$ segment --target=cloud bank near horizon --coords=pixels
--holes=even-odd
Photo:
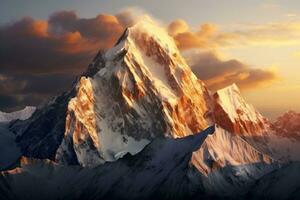
[[[114,15],[100,14],[92,18],[81,18],[73,11],[62,11],[53,13],[47,20],[38,20],[28,17],[0,27],[0,109],[9,111],[21,108],[27,105],[36,105],[69,88],[75,76],[84,71],[88,64],[99,49],[106,49],[112,47],[127,26],[132,25],[139,17],[134,10],[127,10]],[[255,36],[250,32],[234,32],[229,33],[221,32],[215,24],[202,24],[199,29],[194,30],[183,20],[176,20],[166,25],[166,29],[174,39],[196,75],[207,83],[210,88],[214,90],[235,82],[241,87],[246,89],[259,87],[278,80],[278,74],[271,70],[251,67],[245,63],[236,59],[221,59],[218,55],[218,47],[234,45],[240,42],[241,38],[247,36],[247,39]],[[287,32],[292,27],[286,27]],[[268,32],[264,28],[262,32]],[[272,30],[277,29],[272,26]]]

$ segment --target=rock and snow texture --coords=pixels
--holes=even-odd
[[[1,112],[0,110],[0,171],[11,168],[14,168],[18,161],[18,160],[21,156],[21,152],[15,141],[15,136],[9,129],[9,124],[10,122],[14,122],[16,120],[22,121],[27,119],[31,117],[34,112],[35,112],[36,108],[27,106],[24,109],[17,111],[9,113]]]
[[[240,135],[247,134],[256,130],[263,118],[258,112],[244,101],[235,85],[218,91],[214,99],[202,81],[198,80],[180,54],[174,42],[163,29],[156,26],[154,22],[146,19],[127,29],[114,47],[105,52],[99,52],[85,73],[80,77],[71,90],[54,99],[31,118],[11,125],[11,129],[16,135],[24,156],[54,159],[58,162],[64,164],[79,164],[83,166],[95,166],[104,162],[117,160],[127,153],[135,154],[142,150],[150,141],[157,137],[166,137],[179,138],[199,132],[211,124],[216,119],[222,126],[224,121],[229,120],[234,128],[246,127],[243,131],[230,133],[219,129],[214,139],[208,139],[207,147],[194,154],[192,162],[202,173],[206,174],[219,167],[223,167],[228,164],[234,165],[264,162],[267,156],[256,151],[240,137],[234,137],[231,133]],[[242,148],[249,149],[249,153],[243,152]],[[226,127],[230,130],[237,131],[231,127]],[[219,106],[219,110],[213,108]],[[233,149],[237,151],[235,155]]]
[[[267,119],[262,116],[253,106],[249,104],[243,99],[239,90],[235,83],[232,85],[227,87],[223,89],[219,90],[214,94],[215,104],[215,117],[216,123],[225,129],[232,133],[238,134],[240,135],[253,137],[256,136],[263,136],[268,133],[270,129],[270,125]]]
[[[69,101],[68,105],[64,140],[57,153],[56,157],[57,161],[67,162],[74,153],[69,154],[69,148],[74,149],[78,162],[85,167],[117,159],[128,152],[134,154],[138,152],[155,137],[163,137],[167,136],[177,138],[199,132],[211,124],[210,116],[211,108],[209,102],[209,93],[205,86],[193,73],[180,54],[174,42],[165,31],[157,26],[150,19],[146,19],[127,29],[114,47],[106,52],[99,53],[91,65],[89,70],[96,69],[94,74],[89,77],[82,76],[76,87],[76,96]]]
[[[217,196],[221,199],[247,199],[244,195],[255,185],[257,181],[264,177],[267,174],[271,173],[275,170],[280,169],[281,166],[277,163],[270,164],[262,163],[251,163],[253,164],[248,164],[233,166],[228,165],[224,167],[214,171],[209,174],[201,179],[203,184],[203,189],[208,195],[212,195]]]
[[[156,193],[177,196],[169,188],[179,191],[199,191],[199,187],[211,192],[218,191],[222,193],[236,187],[245,186],[276,168],[272,158],[253,147],[260,140],[264,146],[272,146],[263,139],[270,129],[270,123],[242,98],[237,86],[233,85],[218,91],[213,97],[202,81],[197,79],[180,54],[174,42],[165,31],[146,19],[127,29],[114,47],[106,52],[99,52],[85,73],[77,79],[70,90],[55,98],[42,108],[38,109],[33,116],[26,120],[18,120],[10,122],[9,129],[16,135],[16,139],[23,155],[35,158],[56,160],[58,164],[46,167],[45,171],[38,166],[32,173],[32,168],[22,168],[23,172],[18,179],[14,177],[9,180],[15,189],[24,184],[28,177],[32,179],[30,183],[37,181],[43,188],[35,195],[48,195],[51,190],[59,191],[51,193],[54,197],[62,192],[71,197],[85,199],[86,195],[96,194],[90,198],[99,196],[104,198],[119,197],[138,198],[134,195],[147,195]],[[206,138],[206,133],[192,136],[215,122],[223,128],[216,128],[216,133]],[[9,196],[11,191],[5,186],[7,179],[0,178],[1,189]],[[204,142],[200,149],[192,141],[196,140]],[[86,168],[63,166],[59,164],[80,165]],[[34,190],[28,186],[20,190],[21,194],[27,190]],[[65,184],[62,189],[56,185],[60,180]],[[51,182],[44,181],[51,175]]]
[[[300,113],[294,112],[296,111],[289,111],[280,116],[273,124],[272,122],[272,126],[276,133],[276,135],[293,139],[300,142]]]
[[[34,113],[36,109],[35,107],[27,106],[24,109],[17,111],[9,113],[7,113],[0,111],[0,122],[5,122],[7,123],[17,119],[21,120],[25,120],[29,118]]]
[[[21,166],[16,170],[4,172],[0,173],[0,198],[3,199],[70,199],[184,199],[190,197],[194,194],[201,191],[201,186],[199,180],[192,179],[189,175],[189,162],[193,152],[199,148],[207,136],[214,133],[214,127],[210,127],[201,133],[177,139],[167,138],[157,138],[143,149],[142,151],[134,156],[127,155],[115,162],[109,162],[94,168],[82,168],[78,166],[66,166],[54,164],[48,161],[39,161],[22,159]]]
[[[261,163],[270,164],[274,162],[272,158],[265,154],[264,154],[257,150],[243,139],[239,135],[233,134],[221,128],[216,128],[215,134],[209,136],[198,151],[194,152],[193,157],[193,163],[196,168],[202,173],[207,175],[208,174],[219,169],[226,167],[227,165],[232,166],[239,166],[249,164],[257,163]]]
[[[11,122],[9,127],[12,132],[16,135],[16,140],[21,151],[24,156],[42,159],[54,159],[57,149],[61,143],[64,135],[67,108],[68,102],[75,93],[75,88],[65,93],[60,96],[54,98],[46,105],[36,110],[34,114],[29,119],[25,120],[18,120]],[[79,164],[75,159],[72,163],[70,160],[70,164]]]
[[[300,149],[300,114],[293,111],[288,111],[281,116],[274,122],[270,125],[272,130],[269,135],[268,133],[266,143],[271,150],[275,158],[285,161],[300,161],[300,153],[299,155]]]

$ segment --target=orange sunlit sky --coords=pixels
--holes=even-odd
[[[240,87],[245,98],[267,117],[273,119],[289,109],[300,112],[300,65],[300,0],[243,0],[189,0],[183,1],[147,0],[89,0],[85,1],[77,0],[62,0],[58,1],[32,0],[23,1],[13,0],[0,0],[0,110],[11,111],[22,108],[26,105],[37,105],[69,88],[75,76],[84,70],[98,50],[111,47],[122,32],[133,20],[144,14],[150,15],[164,27],[174,39],[196,75],[207,83],[212,90],[224,87],[234,82]]]

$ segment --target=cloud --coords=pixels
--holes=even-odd
[[[138,7],[132,7],[121,10],[120,12],[115,15],[118,20],[124,27],[128,27],[132,26],[140,20],[146,16],[150,17],[152,20],[157,22],[158,20],[156,19],[144,10]]]
[[[273,47],[287,45],[300,45],[300,22],[278,22],[262,24],[239,24],[231,25],[231,30],[222,31],[218,25],[212,23],[208,23],[200,25],[199,28],[194,29],[187,24],[184,20],[175,20],[168,25],[168,30],[170,35],[173,36],[178,46],[182,50],[192,49],[197,48],[204,49],[228,48],[238,48],[250,46],[269,46]]]
[[[180,19],[172,22],[168,25],[167,29],[169,33],[173,37],[179,48],[183,53],[187,61],[191,67],[194,73],[208,85],[211,90],[216,90],[234,83],[238,84],[243,89],[251,89],[268,85],[280,79],[278,73],[273,70],[258,68],[254,68],[237,59],[233,59],[225,60],[220,58],[219,54],[220,48],[238,48],[253,45],[272,45],[294,44],[300,38],[298,33],[294,34],[298,29],[298,24],[284,23],[276,23],[260,25],[250,24],[245,25],[245,24],[236,26],[234,31],[221,31],[216,24],[208,23],[200,25],[198,28],[194,29],[188,25],[185,21]]]
[[[0,75],[0,93],[0,99],[1,103],[0,106],[0,110],[10,111],[21,108],[27,105],[38,105],[48,100],[59,93],[63,92],[70,89],[71,85],[74,80],[74,76],[65,74],[28,74],[13,74],[15,75],[9,76]]]
[[[285,45],[295,46],[296,45],[300,45],[300,23],[296,22],[276,22],[278,23],[258,24],[253,24],[241,25],[241,27],[230,34],[236,35],[235,36],[234,40],[231,41],[232,45],[236,45],[239,46],[243,45],[245,46],[249,45],[256,46],[277,46],[279,47]]]
[[[111,47],[123,30],[123,27],[115,16],[105,15],[99,15],[94,18],[88,19],[81,19],[73,12],[62,11],[52,14],[48,21],[41,21],[26,17],[12,24],[7,25],[0,28],[0,62],[1,67],[0,72],[27,73],[60,73],[63,71],[67,73],[78,73],[82,71],[98,49]]]
[[[111,46],[123,31],[123,25],[119,21],[117,17],[112,15],[106,15],[100,14],[93,18],[86,19],[78,17],[74,11],[60,11],[62,12],[57,12],[51,15],[48,22],[50,26],[52,32],[56,33],[59,35],[67,33],[78,33],[84,38],[97,42],[101,41],[99,44],[99,48],[107,48]]]
[[[176,20],[170,23],[167,28],[168,29],[168,33],[172,36],[175,36],[182,33],[188,32],[190,28],[188,24],[183,20],[181,19],[177,19],[179,20]]]
[[[231,35],[229,34],[222,33],[218,31],[218,26],[214,24],[208,23],[202,24],[199,28],[194,31],[189,26],[184,20],[175,20],[168,25],[167,29],[169,33],[174,39],[179,49],[184,50],[196,48],[207,48],[212,49],[217,47],[222,44],[222,45],[226,44],[224,43],[226,38],[227,39],[231,38]]]
[[[27,105],[36,105],[69,88],[75,76],[83,72],[98,50],[110,48],[114,44],[125,28],[134,24],[146,12],[138,9],[127,9],[115,15],[100,14],[95,17],[87,18],[81,18],[73,11],[62,11],[53,13],[48,20],[37,20],[30,17],[26,17],[12,23],[0,26],[0,110],[12,110]],[[257,37],[267,37],[277,31],[279,36],[283,37],[285,33],[295,31],[297,24],[283,25],[276,24],[265,26],[254,25],[245,27],[239,26],[237,30],[229,32],[220,31],[219,26],[211,23],[202,24],[194,30],[181,18],[170,23],[166,28],[182,52],[194,49],[206,49],[206,53],[191,54],[187,57],[192,66],[194,72],[214,89],[236,81],[243,88],[251,88],[268,83],[277,78],[276,74],[267,70],[253,69],[240,61],[234,59],[230,60],[222,60],[214,53],[207,52],[217,52],[219,47],[231,47],[243,44],[250,44],[260,39]]]
[[[57,95],[63,89],[67,89],[77,75],[83,72],[91,60],[99,49],[105,49],[112,46],[125,29],[125,25],[121,20],[121,16],[105,15],[98,15],[93,18],[80,18],[74,11],[61,11],[51,15],[48,20],[36,20],[30,17],[25,17],[15,22],[0,26],[0,90],[1,100],[0,109],[5,110],[10,110],[27,105],[36,105],[51,96]],[[124,23],[129,16],[122,13]]]
[[[185,54],[185,56],[193,71],[199,79],[203,80],[207,84],[210,89],[214,91],[221,88],[225,87],[231,84],[235,83],[243,89],[249,89],[256,88],[262,86],[268,85],[271,83],[280,79],[279,75],[275,72],[271,70],[260,69],[258,68],[253,68],[242,62],[236,59],[223,60],[213,52],[209,51],[192,51]]]

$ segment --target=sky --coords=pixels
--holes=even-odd
[[[9,111],[17,110],[27,105],[37,105],[45,102],[50,98],[69,88],[75,76],[82,72],[99,49],[106,49],[112,46],[126,26],[130,25],[131,21],[140,15],[147,14],[159,21],[174,39],[196,75],[207,83],[212,90],[216,90],[234,82],[237,83],[247,101],[253,104],[266,116],[273,119],[289,109],[300,112],[300,78],[299,74],[300,48],[300,0],[201,0],[172,1],[160,0],[85,0],[28,0],[24,1],[16,0],[0,0],[0,110]]]

